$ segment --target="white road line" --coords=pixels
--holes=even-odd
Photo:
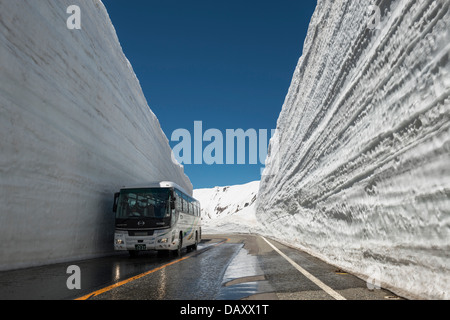
[[[265,238],[261,236],[263,240],[264,240],[277,252],[284,258],[299,271],[310,280],[335,299],[338,300],[346,300],[343,296],[338,293],[331,288],[315,277],[310,273],[300,266],[286,255],[282,252],[266,239]]]

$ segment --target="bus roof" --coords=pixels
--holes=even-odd
[[[121,190],[128,189],[147,188],[175,188],[184,193],[192,197],[192,195],[186,191],[186,190],[175,183],[170,181],[161,181],[159,182],[152,182],[144,185],[140,185],[129,187],[122,187]]]

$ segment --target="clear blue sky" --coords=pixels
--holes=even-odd
[[[193,136],[194,121],[203,121],[203,132],[211,128],[220,129],[225,137],[225,129],[274,129],[292,78],[294,70],[301,55],[308,26],[317,1],[283,0],[229,0],[225,1],[207,0],[126,0],[103,0],[116,30],[125,54],[130,61],[139,80],[150,107],[159,119],[162,128],[170,141],[173,130],[181,128],[189,130]],[[185,164],[185,171],[196,188],[241,184],[260,179],[261,164],[253,165]],[[180,142],[170,142],[172,148]],[[204,149],[210,142],[203,142]]]

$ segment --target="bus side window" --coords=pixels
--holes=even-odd
[[[187,206],[186,213],[189,214],[190,214],[190,207],[191,203],[190,205],[190,200],[188,196],[186,196],[186,199],[185,197]]]
[[[176,209],[178,212],[182,211],[182,199],[181,195],[177,192],[176,197]]]
[[[183,200],[181,192],[178,191],[180,190],[175,189],[176,205],[176,209],[178,212],[182,212],[182,198]]]

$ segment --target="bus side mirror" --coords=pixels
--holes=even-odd
[[[115,213],[117,212],[118,202],[118,200],[120,193],[115,193],[114,196],[113,211]]]
[[[175,208],[175,199],[173,199],[172,201],[171,199],[170,206],[171,210],[174,210]]]

